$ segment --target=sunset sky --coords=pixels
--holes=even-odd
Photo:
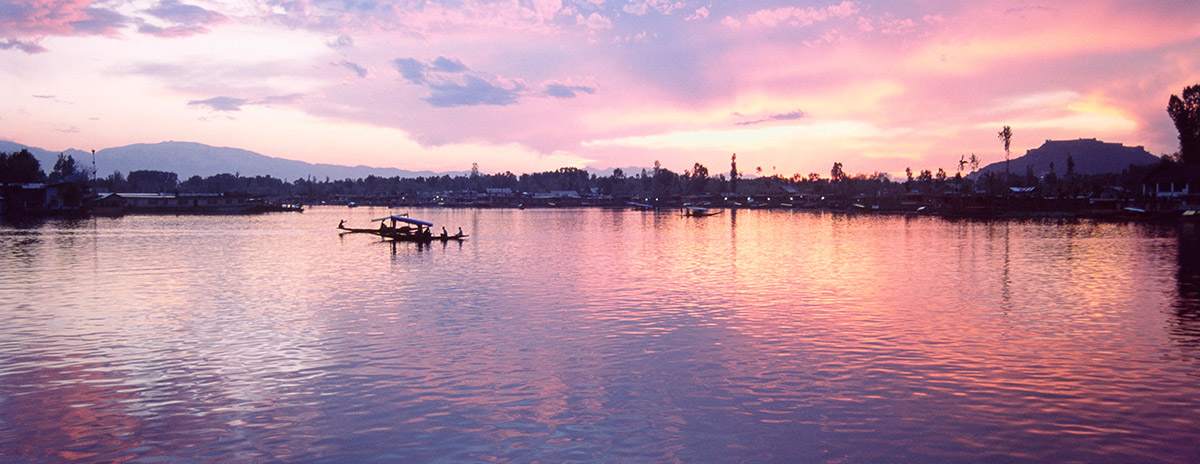
[[[178,1],[0,0],[0,138],[53,150],[90,149],[173,140],[242,148],[277,157],[310,162],[464,172],[476,161],[483,173],[544,171],[566,166],[603,168],[652,165],[655,160],[678,173],[700,161],[714,174],[728,171],[731,152],[745,173],[828,173],[837,160],[851,173],[958,167],[958,158],[975,153],[987,164],[1005,158],[996,133],[1004,124],[1012,126],[1014,157],[1051,139],[1090,138],[1141,146],[1157,155],[1178,150],[1177,133],[1165,110],[1169,96],[1200,81],[1200,4],[1196,0],[1132,1],[684,1],[637,0],[403,1],[352,0]]]

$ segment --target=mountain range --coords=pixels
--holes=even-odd
[[[151,144],[136,144],[99,150],[95,154],[96,167],[100,177],[106,177],[117,171],[127,175],[130,171],[149,170],[172,172],[182,181],[194,176],[206,177],[225,173],[251,177],[262,175],[288,180],[311,177],[318,180],[360,179],[368,176],[413,178],[418,177],[468,175],[468,171],[435,172],[431,171],[410,171],[401,169],[310,163],[266,156],[255,152],[236,148],[216,147],[198,143],[169,141]],[[0,153],[12,153],[26,149],[38,159],[43,171],[48,173],[53,169],[59,154],[72,156],[79,166],[88,166],[93,161],[92,153],[76,149],[53,151],[0,139]],[[588,167],[585,171],[601,177],[611,175],[614,168],[600,169]],[[641,172],[641,167],[622,168],[626,175],[635,175]]]
[[[1028,150],[1025,155],[1009,160],[1008,172],[1017,175],[1025,175],[1030,167],[1035,175],[1041,176],[1053,171],[1059,178],[1066,174],[1069,159],[1074,161],[1074,173],[1082,175],[1120,173],[1131,166],[1149,165],[1159,163],[1161,159],[1151,154],[1141,146],[1127,146],[1117,143],[1108,143],[1092,139],[1061,140],[1060,141],[1048,140],[1040,147]],[[1003,160],[988,165],[969,176],[976,179],[990,172],[1002,176],[1006,168]]]
[[[127,173],[139,170],[156,170],[176,173],[181,181],[196,175],[203,177],[226,173],[244,176],[270,176],[287,180],[311,177],[322,180],[326,178],[338,180],[363,178],[372,175],[382,177],[409,177],[463,174],[459,173],[435,173],[431,171],[412,171],[390,168],[317,164],[271,157],[243,149],[211,146],[198,143],[169,141],[151,144],[137,144],[98,150],[95,154],[96,169],[100,177],[105,177],[115,172]],[[11,153],[27,148],[39,161],[44,172],[52,170],[59,153],[73,157],[78,165],[87,166],[92,162],[92,153],[76,149],[71,149],[59,152],[0,140],[0,152]]]

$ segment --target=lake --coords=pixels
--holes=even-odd
[[[425,245],[386,242],[366,234],[339,235],[336,224],[370,228],[370,219],[398,212],[382,208],[315,207],[304,212],[245,216],[131,216],[0,224],[0,462],[767,462],[1185,462],[1200,456],[1200,234],[1194,224],[1159,225],[1078,221],[955,221],[926,217],[745,210],[701,218],[680,217],[679,213],[592,209],[501,210],[413,209],[410,215],[471,234],[465,242]]]

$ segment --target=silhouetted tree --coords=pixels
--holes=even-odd
[[[1200,84],[1185,87],[1182,93],[1182,98],[1173,94],[1169,100],[1167,110],[1179,133],[1180,149],[1178,158],[1183,162],[1190,164],[1200,163]]]
[[[99,183],[112,192],[125,192],[129,190],[129,185],[122,173],[118,171],[115,171],[110,175]]]
[[[52,171],[48,177],[48,181],[52,183],[65,181],[72,182],[81,182],[86,181],[86,178],[81,178],[83,173],[77,169],[76,163],[72,156],[60,153],[58,156]]]
[[[688,176],[691,186],[690,188],[693,193],[697,194],[701,194],[706,191],[709,178],[709,173],[707,168],[698,162],[696,162]]]
[[[23,149],[16,153],[6,155],[0,153],[0,184],[7,183],[33,183],[45,181],[45,175],[40,166],[40,162],[27,149]]]
[[[677,191],[677,187],[679,183],[679,175],[667,169],[661,168],[661,166],[656,160],[656,165],[652,183],[652,194],[660,198],[669,197],[673,192]]]
[[[998,137],[1003,143],[1006,155],[1005,159],[1006,181],[1009,174],[1010,150],[1011,139],[1014,134],[1009,126],[1005,125],[998,133]]]
[[[840,182],[846,179],[846,175],[843,169],[843,166],[841,162],[835,162],[831,170],[831,181],[836,182]]]

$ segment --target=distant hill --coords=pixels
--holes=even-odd
[[[1075,162],[1075,174],[1087,175],[1119,173],[1133,165],[1147,165],[1159,163],[1160,159],[1146,151],[1142,146],[1130,147],[1117,143],[1108,143],[1092,139],[1079,139],[1060,141],[1047,140],[1041,147],[1028,150],[1024,156],[1011,159],[1008,172],[1015,175],[1025,175],[1028,167],[1032,166],[1035,175],[1044,175],[1052,171],[1060,177],[1066,174],[1069,157]],[[978,178],[989,172],[1001,175],[1005,173],[1005,161],[999,161],[986,166],[969,177]]]
[[[23,149],[27,149],[39,162],[43,171],[48,174],[52,171],[60,153],[66,155],[73,157],[79,166],[90,166],[91,160],[91,153],[75,149],[69,149],[61,152],[55,151],[51,151],[35,147],[30,147],[13,142],[4,140],[0,140],[0,152],[5,153],[13,153],[18,152]]]
[[[139,170],[153,170],[175,172],[181,181],[195,175],[205,177],[225,173],[247,176],[261,175],[290,180],[311,176],[323,181],[326,177],[334,180],[363,178],[372,175],[383,177],[412,177],[442,175],[429,171],[410,171],[391,168],[379,168],[364,166],[344,166],[328,164],[315,164],[266,156],[250,151],[234,148],[216,147],[190,142],[163,142],[154,144],[137,144],[100,150],[96,152],[97,171],[102,178],[116,171],[126,174]],[[38,158],[43,170],[50,173],[60,152],[51,151],[0,140],[0,152],[9,153],[27,149]],[[70,148],[60,153],[72,156],[80,166],[91,166],[92,153]]]

